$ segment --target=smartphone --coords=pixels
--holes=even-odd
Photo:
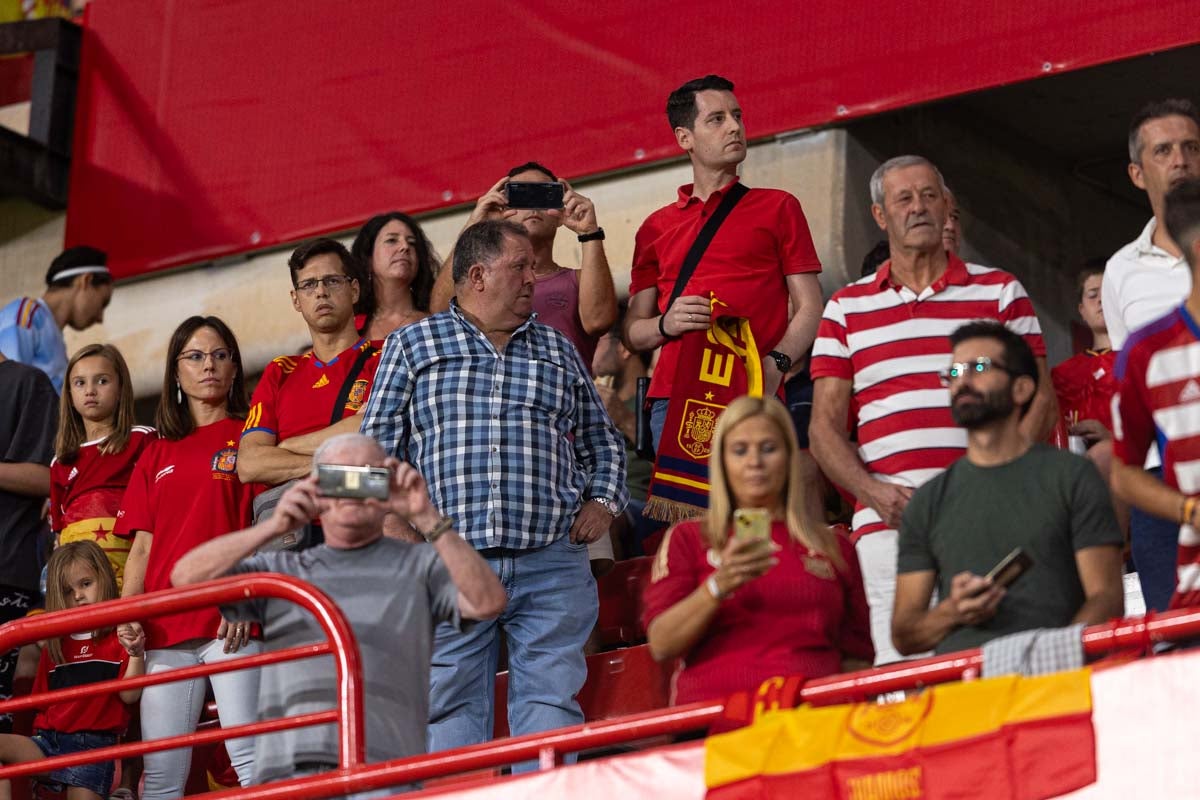
[[[1033,559],[1019,546],[998,563],[986,576],[992,580],[993,584],[1007,588],[1029,569],[1033,566]]]
[[[391,480],[390,470],[385,467],[365,467],[321,464],[317,466],[318,487],[320,496],[342,498],[374,498],[385,501],[388,497]]]
[[[564,185],[557,182],[509,182],[506,186],[507,206],[512,209],[528,209],[532,210],[553,209],[562,209],[564,204]]]
[[[762,543],[764,546],[770,542],[771,520],[770,512],[766,509],[756,508],[740,508],[734,511],[734,534],[737,539],[744,541],[754,541]]]

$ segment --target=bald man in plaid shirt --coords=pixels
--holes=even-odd
[[[444,625],[437,632],[431,673],[430,752],[487,741],[492,734],[494,683],[503,628],[509,645],[509,728],[515,736],[583,722],[576,696],[586,677],[583,646],[596,620],[598,603],[586,545],[602,536],[626,504],[624,441],[608,416],[574,345],[558,331],[533,320],[532,302],[534,279],[532,245],[523,227],[504,221],[484,221],[466,228],[455,246],[453,268],[456,297],[450,309],[390,334],[361,429],[394,455],[414,465],[427,478],[433,500],[498,574],[508,594],[508,607],[498,620],[479,623],[463,634]]]

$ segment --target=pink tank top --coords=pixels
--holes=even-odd
[[[538,321],[557,329],[571,340],[580,354],[590,374],[594,354],[599,337],[589,336],[583,328],[578,311],[579,285],[578,271],[570,269],[564,269],[547,277],[537,279],[534,291],[533,306],[538,315]]]

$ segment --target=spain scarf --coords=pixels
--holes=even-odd
[[[710,293],[712,322],[708,330],[690,332],[682,337],[664,429],[658,448],[644,515],[652,519],[673,522],[699,515],[706,509],[709,489],[708,466],[716,420],[731,401],[743,395],[762,397],[763,381],[761,358],[748,319],[732,315],[715,294]]]
[[[1011,800],[1055,797],[1096,781],[1095,739],[1091,716],[1090,671],[1085,669],[1030,678],[1010,676],[939,686],[895,704],[863,703],[767,713],[751,726],[706,740],[706,783],[708,800],[745,800],[780,797],[830,798],[834,800],[949,800],[953,798]]]

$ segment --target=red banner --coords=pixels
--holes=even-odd
[[[1064,0],[1060,2],[971,0],[921,10],[891,2],[659,2],[565,3],[542,0],[502,3],[365,0],[339,3],[298,0],[98,2],[87,7],[66,244],[89,243],[107,249],[121,278],[350,228],[382,208],[420,211],[471,201],[513,164],[534,157],[567,177],[593,174],[678,154],[663,112],[667,93],[685,80],[711,71],[735,81],[752,139],[1200,41],[1193,0]]]

